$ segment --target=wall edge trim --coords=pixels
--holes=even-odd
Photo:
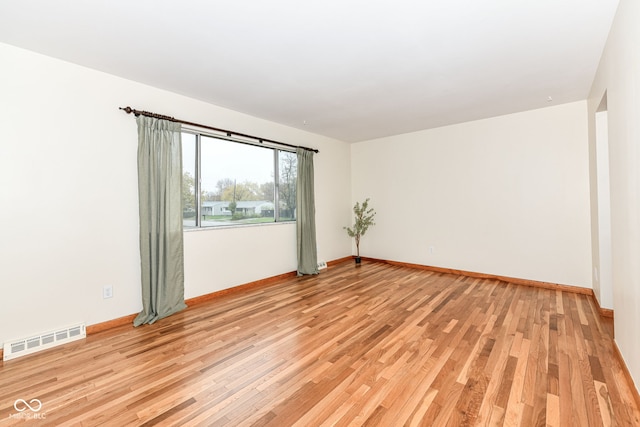
[[[293,271],[247,283],[220,290],[210,293],[187,299],[185,301],[187,308],[201,304],[230,294],[239,293],[255,288],[268,285],[284,279],[295,277],[297,273]],[[133,321],[138,314],[136,313],[103,322],[87,326],[86,331],[87,335],[93,334],[112,329],[121,326],[129,324],[133,327]]]
[[[640,407],[640,393],[637,387],[625,362],[621,352],[614,338],[613,341],[613,351],[621,367],[622,372],[628,383],[630,388],[631,393],[635,402],[638,407]]]
[[[365,257],[360,257],[371,262],[378,262],[393,265],[425,270],[442,273],[459,275],[468,277],[499,280],[514,284],[541,288],[553,290],[558,290],[591,296],[594,296],[593,290],[589,288],[545,282],[527,279],[517,278],[487,273],[482,273],[463,270],[418,264],[389,260]]]

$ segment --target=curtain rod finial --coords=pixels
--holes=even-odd
[[[131,114],[134,110],[129,106],[125,107],[119,107],[119,109],[124,111],[128,114]]]

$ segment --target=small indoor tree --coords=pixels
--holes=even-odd
[[[369,227],[375,225],[374,218],[376,214],[375,210],[368,207],[369,197],[361,204],[357,201],[353,209],[354,215],[354,222],[353,227],[343,227],[347,232],[349,236],[355,238],[357,256],[355,261],[358,265],[361,261],[359,250],[360,240],[362,236],[364,236]]]

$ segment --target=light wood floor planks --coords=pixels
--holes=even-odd
[[[540,426],[640,426],[640,412],[612,349],[610,319],[602,319],[589,296],[505,283],[497,280],[465,277],[370,262],[356,268],[349,262],[325,269],[319,276],[286,279],[271,285],[217,298],[145,327],[126,326],[91,335],[87,339],[0,364],[0,425],[52,425],[309,426],[469,426],[473,425]],[[42,401],[40,412],[18,412],[14,406],[17,399]]]

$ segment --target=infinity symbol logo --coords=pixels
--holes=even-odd
[[[19,412],[23,412],[28,409],[34,412],[39,412],[42,407],[41,401],[37,399],[33,399],[28,403],[23,399],[17,399],[14,403],[14,408]]]

